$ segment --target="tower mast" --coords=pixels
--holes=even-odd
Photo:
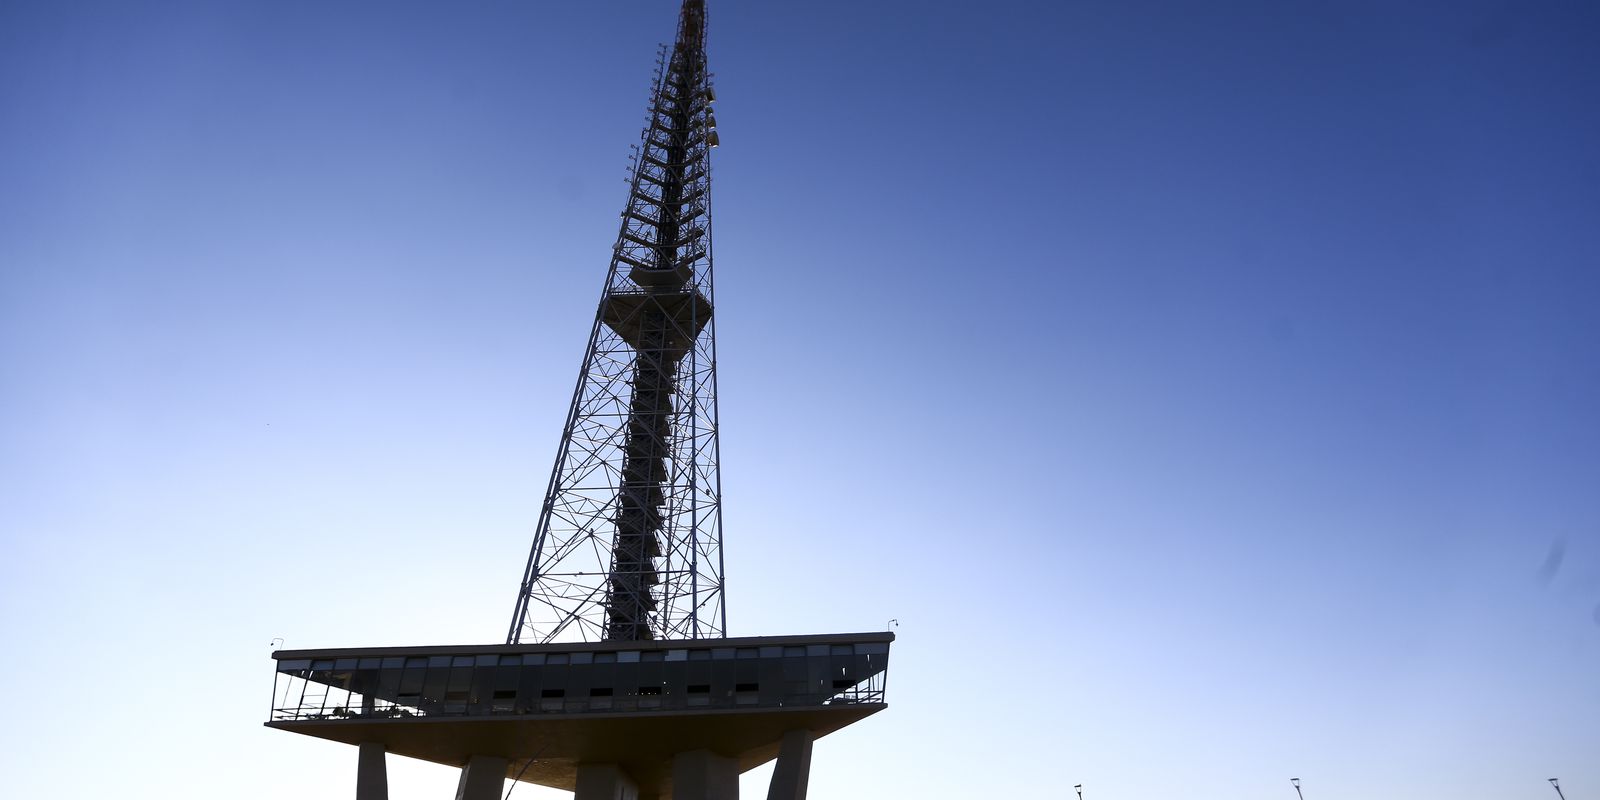
[[[386,755],[394,753],[459,768],[458,800],[502,800],[506,778],[574,792],[577,800],[632,797],[642,800],[738,800],[740,773],[776,759],[767,798],[804,800],[815,739],[884,710],[891,632],[728,638],[725,633],[712,276],[709,150],[718,143],[704,49],[705,0],[683,0],[674,47],[659,65],[641,143],[634,154],[629,193],[505,644],[276,651],[270,727],[358,745],[357,800],[387,799]]]
[[[634,155],[627,203],[515,607],[506,643],[570,639],[615,641],[720,637],[725,633],[713,313],[709,151],[718,144],[705,51],[706,12],[703,0],[684,0],[671,53],[658,67],[645,128]]]

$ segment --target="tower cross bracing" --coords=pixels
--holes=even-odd
[[[710,150],[718,144],[710,76],[705,67],[705,0],[682,0],[674,46],[661,54],[642,136],[631,163],[629,190],[505,644],[276,650],[270,727],[357,746],[356,800],[387,800],[387,756],[400,755],[461,768],[456,800],[502,800],[507,778],[572,791],[581,800],[738,800],[740,773],[775,759],[767,800],[804,800],[814,740],[885,709],[890,632],[728,638],[726,629],[718,440],[710,199]]]
[[[719,144],[705,50],[706,11],[702,0],[687,0],[680,11],[675,45],[661,59],[651,90],[646,124],[632,159],[628,197],[511,622],[506,643],[716,638],[725,635],[711,246],[710,150]]]

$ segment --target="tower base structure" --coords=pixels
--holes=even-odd
[[[487,800],[500,795],[505,777],[576,792],[580,800],[737,800],[739,773],[777,758],[769,799],[805,800],[812,741],[886,708],[887,661],[892,632],[855,634],[526,645],[446,646],[277,651],[271,727],[360,746],[357,800],[381,800],[385,795],[383,757],[392,753],[463,768],[457,800]]]

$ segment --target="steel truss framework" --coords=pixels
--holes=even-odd
[[[706,20],[703,0],[684,1],[675,46],[658,63],[645,130],[632,158],[629,195],[506,642],[535,642],[709,638],[725,636],[712,276],[709,150],[718,143],[704,49]]]

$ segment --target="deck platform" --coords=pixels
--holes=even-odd
[[[886,708],[887,655],[893,633],[874,633],[665,641],[293,650],[277,651],[273,707],[267,726],[351,744],[381,744],[387,752],[460,767],[476,755],[507,759],[507,777],[573,791],[579,764],[615,764],[627,772],[645,794],[667,795],[675,754],[703,750],[736,760],[741,773],[776,757],[785,734],[797,730],[818,738]]]

